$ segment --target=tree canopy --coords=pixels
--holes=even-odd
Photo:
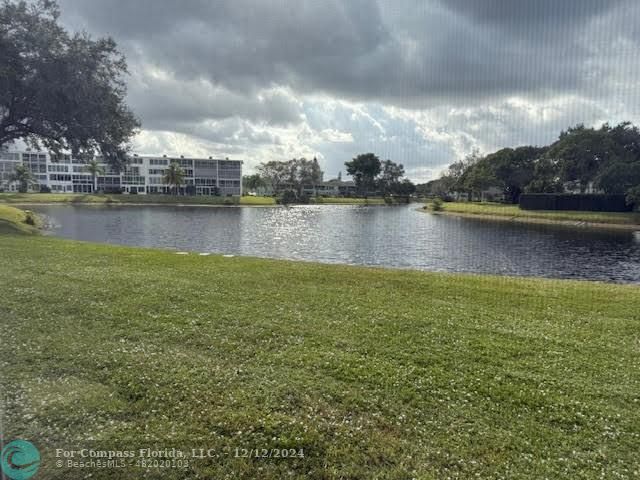
[[[409,195],[415,192],[415,186],[409,179],[405,178],[405,173],[404,166],[389,160],[381,161],[374,153],[365,153],[357,156],[350,161],[346,162],[347,172],[353,179],[358,190],[361,195],[366,195],[375,191],[380,192],[384,195]]]
[[[365,153],[357,156],[350,161],[345,162],[347,172],[354,180],[354,182],[360,194],[366,194],[374,190],[376,177],[380,173],[382,168],[380,159],[373,153]]]
[[[263,163],[257,168],[259,177],[264,183],[269,184],[275,193],[279,193],[286,188],[293,188],[297,196],[301,196],[305,185],[314,185],[322,182],[324,173],[322,171],[316,158],[309,160],[304,158],[296,159],[295,158],[287,161],[271,161]]]
[[[612,127],[607,123],[598,128],[588,128],[583,125],[577,125],[561,132],[557,140],[547,147],[525,146],[515,148],[505,148],[483,156],[476,151],[461,160],[451,164],[438,181],[420,188],[443,197],[456,193],[468,194],[469,198],[478,197],[477,193],[494,186],[502,190],[504,202],[517,203],[522,192],[541,193],[554,193],[566,191],[577,191],[584,192],[588,189],[599,190],[605,193],[628,194],[640,185],[640,130],[629,122],[624,122]]]
[[[5,0],[0,6],[0,146],[21,139],[34,148],[42,147],[53,152],[69,151],[76,156],[90,158],[97,152],[118,170],[124,162],[129,142],[140,124],[125,103],[126,87],[123,77],[128,74],[125,59],[111,38],[93,39],[85,33],[68,34],[58,23],[59,9],[53,0],[40,0],[33,2]]]

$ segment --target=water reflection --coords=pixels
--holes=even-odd
[[[341,206],[299,206],[287,208],[226,208],[151,206],[75,206],[57,205],[34,208],[51,218],[57,226],[53,233],[63,237],[100,242],[184,250],[319,261],[323,262],[385,266],[440,271],[452,271],[602,280],[640,283],[640,232],[577,229],[563,226],[530,225],[431,215],[416,211],[416,206],[384,207]]]

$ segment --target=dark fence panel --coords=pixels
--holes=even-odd
[[[520,208],[527,210],[562,210],[624,212],[632,210],[632,205],[626,204],[625,195],[610,194],[612,195],[602,194],[524,194],[520,196]]]

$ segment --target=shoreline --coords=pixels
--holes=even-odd
[[[286,208],[300,206],[375,206],[374,207],[404,205],[400,204],[387,205],[383,203],[362,203],[352,202],[354,203],[338,202],[310,203],[305,204],[301,203],[284,205],[275,203],[271,204],[215,204],[177,203],[139,202],[135,203],[131,202],[13,202],[9,203],[0,201],[0,205],[6,205],[22,207],[53,206],[65,205],[70,206],[78,205],[99,206],[167,206],[190,207],[238,208],[262,208],[269,207]]]
[[[419,207],[418,211],[429,214],[453,216],[465,218],[474,218],[482,220],[529,224],[550,225],[558,225],[579,228],[608,229],[630,231],[640,231],[640,224],[610,223],[581,221],[577,220],[559,220],[544,218],[522,216],[466,213],[468,212],[437,211],[427,210]]]
[[[351,270],[364,272],[369,271],[376,274],[403,274],[456,279],[460,281],[469,280],[479,281],[486,279],[504,282],[564,283],[600,285],[606,287],[640,288],[640,283],[634,282],[625,282],[588,278],[557,277],[492,273],[471,271],[433,270],[402,266],[332,262],[310,259],[290,258],[237,253],[204,252],[208,254],[203,256],[200,250],[185,250],[175,247],[132,245],[62,237],[51,233],[45,226],[34,227],[37,231],[36,237],[69,246],[77,245],[93,249],[108,249],[115,252],[149,254],[147,255],[164,254],[193,260],[198,259],[213,259],[219,261],[261,262],[278,265],[295,267],[297,265],[346,271]],[[4,236],[23,236],[20,232],[0,233],[0,242]],[[33,234],[26,237],[33,238]]]
[[[6,203],[0,202],[0,204],[22,207],[53,206],[58,206],[62,205],[69,206],[81,205],[90,206],[168,206],[191,207],[206,207],[225,208],[248,207],[254,208],[257,207],[284,207],[284,205],[276,204],[234,204],[230,205],[220,204],[202,204],[180,203],[159,203],[155,202],[143,203],[117,202],[24,202]]]

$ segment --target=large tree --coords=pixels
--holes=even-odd
[[[274,161],[261,163],[257,168],[258,173],[263,180],[264,180],[266,184],[270,185],[274,194],[279,194],[282,188],[290,179],[290,170],[286,162]]]
[[[314,189],[317,184],[322,182],[323,173],[319,166],[317,159],[307,160],[304,158],[299,159],[294,159],[289,162],[289,170],[291,178],[291,182],[294,186],[298,196],[302,196],[303,190],[305,185],[312,186]]]
[[[361,154],[352,159],[351,161],[345,162],[347,172],[354,180],[357,189],[360,194],[365,196],[375,188],[376,178],[381,171],[381,167],[382,167],[380,159],[373,153],[367,153],[365,154]]]
[[[574,184],[583,192],[594,182],[600,169],[615,158],[618,151],[609,132],[610,128],[605,124],[600,129],[588,128],[580,124],[561,133],[559,139],[549,147],[546,155],[557,162],[560,178],[563,183]]]
[[[525,192],[530,193],[559,193],[563,192],[563,185],[560,176],[558,164],[558,161],[544,156],[534,162],[534,171],[532,180],[525,187]]]
[[[613,194],[624,194],[634,187],[640,186],[640,161],[627,162],[623,161],[616,161],[610,163],[600,171],[596,180],[596,185],[606,193]]]
[[[487,159],[484,159],[468,168],[468,169],[464,176],[464,187],[471,194],[471,199],[476,198],[483,200],[483,192],[489,188],[496,185],[498,181],[492,168]]]
[[[384,194],[397,193],[402,178],[405,174],[404,167],[402,164],[398,164],[390,160],[381,161],[381,172],[378,179],[378,187]]]
[[[305,185],[315,186],[317,184],[322,182],[323,177],[323,173],[316,158],[309,160],[304,158],[296,159],[285,161],[273,161],[262,163],[257,169],[262,180],[271,186],[275,194],[281,193],[285,188],[293,189],[297,197],[302,196],[303,190]]]
[[[54,152],[67,150],[79,157],[90,158],[98,152],[118,170],[125,161],[129,142],[140,124],[125,103],[126,87],[123,77],[127,72],[125,59],[111,38],[92,39],[85,33],[68,34],[58,23],[59,9],[54,0],[37,0],[33,2],[4,0],[0,5],[0,146],[20,139],[37,148],[44,148]]]
[[[532,146],[524,146],[513,149],[509,148],[505,148],[487,156],[484,160],[488,165],[495,179],[494,185],[498,186],[502,188],[505,201],[509,203],[517,203],[526,186],[533,181],[536,163],[546,151],[545,148],[540,148]]]

